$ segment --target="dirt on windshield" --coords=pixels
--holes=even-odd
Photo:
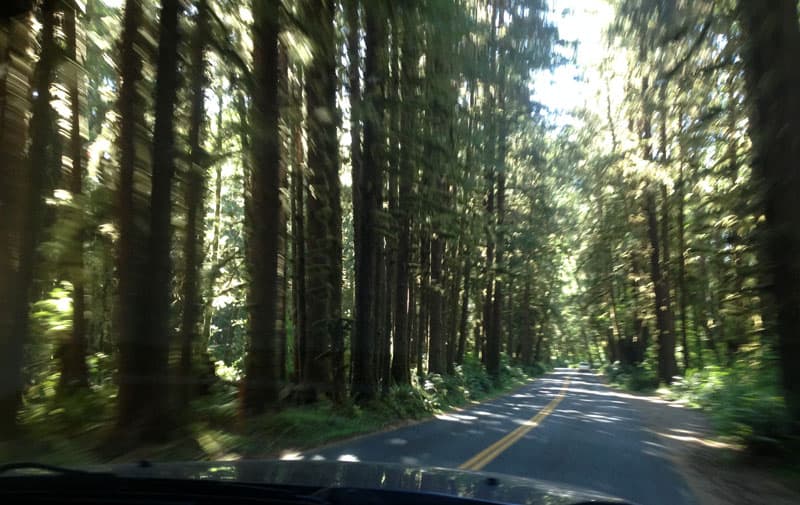
[[[788,475],[783,479],[773,466],[746,456],[742,446],[720,440],[710,425],[710,421],[703,412],[688,407],[680,402],[668,401],[660,396],[630,393],[632,400],[637,402],[647,427],[658,436],[670,458],[686,480],[700,505],[795,505],[800,503],[800,486],[796,485]]]

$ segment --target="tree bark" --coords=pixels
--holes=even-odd
[[[311,30],[314,56],[306,71],[305,91],[307,112],[309,190],[307,204],[308,214],[306,253],[308,258],[306,266],[308,299],[307,353],[303,367],[303,380],[312,391],[324,393],[342,399],[344,391],[343,380],[336,388],[331,386],[333,364],[336,360],[337,378],[342,379],[343,365],[338,363],[343,347],[340,328],[341,312],[341,213],[337,130],[338,118],[336,103],[336,49],[334,24],[335,6],[333,0],[307,2],[309,21],[317,18]]]
[[[423,366],[429,331],[429,324],[430,320],[428,311],[429,307],[430,293],[430,237],[422,230],[420,244],[420,269],[419,312],[419,321],[417,327],[417,340],[416,344],[417,356],[417,375],[421,377],[424,373]]]
[[[428,373],[445,373],[445,359],[443,342],[442,327],[443,286],[442,277],[443,240],[437,236],[431,240],[431,284],[429,292],[430,322],[429,350]]]
[[[527,271],[526,276],[521,309],[523,313],[523,327],[521,333],[524,337],[521,346],[521,358],[522,364],[528,366],[532,365],[533,345],[533,339],[530,314],[531,280],[530,275]]]
[[[150,411],[150,395],[155,386],[154,371],[160,364],[150,363],[149,359],[155,343],[144,315],[146,307],[144,298],[149,295],[144,277],[149,266],[145,248],[148,238],[146,230],[140,224],[146,214],[145,196],[135,186],[134,181],[148,161],[138,155],[145,150],[136,148],[140,143],[136,133],[143,123],[143,101],[138,88],[142,79],[142,61],[138,48],[142,43],[139,32],[143,19],[140,0],[126,0],[121,45],[120,77],[122,82],[119,97],[120,132],[118,138],[120,157],[117,216],[119,231],[117,246],[118,296],[117,311],[117,339],[119,343],[119,385],[117,422],[118,430],[135,437],[130,428],[136,423],[155,424],[151,417],[159,413]],[[164,406],[155,403],[155,411]]]
[[[353,342],[353,379],[352,392],[359,402],[371,401],[377,395],[376,344],[379,312],[376,300],[379,289],[377,274],[382,243],[377,228],[377,221],[381,203],[382,168],[380,164],[383,139],[382,129],[384,105],[382,95],[384,77],[383,60],[385,41],[385,29],[384,22],[386,7],[382,0],[374,0],[365,5],[366,28],[365,77],[366,82],[365,99],[371,113],[364,118],[364,162],[355,188],[360,203],[358,231],[356,235],[356,312],[355,332]]]
[[[745,55],[746,86],[752,103],[749,126],[754,149],[754,177],[762,196],[766,220],[764,247],[772,276],[770,290],[777,309],[774,318],[778,339],[778,350],[782,371],[782,380],[787,406],[793,419],[800,423],[800,343],[800,219],[800,173],[797,162],[800,157],[800,96],[796,93],[800,85],[800,68],[796,63],[796,56],[800,50],[800,32],[796,2],[792,0],[739,0],[738,9],[741,26],[747,41]]]
[[[180,366],[179,403],[184,406],[192,396],[193,383],[202,379],[193,370],[193,356],[199,336],[198,334],[203,304],[200,293],[200,270],[202,266],[205,178],[207,163],[207,157],[202,145],[202,131],[205,115],[205,38],[208,30],[207,15],[207,0],[197,0],[196,24],[191,43],[191,69],[190,73],[191,103],[189,137],[190,160],[185,188],[186,222],[183,249],[184,262],[183,305],[180,333]]]
[[[73,293],[72,332],[61,350],[62,367],[59,382],[59,389],[61,393],[88,388],[89,382],[86,356],[88,349],[86,309],[84,258],[85,226],[81,209],[75,209],[71,217],[78,223],[77,231],[72,238],[70,256],[68,260]],[[69,142],[69,155],[71,163],[68,186],[72,194],[77,197],[83,193],[84,158],[83,141],[81,134],[81,100],[84,89],[81,85],[81,74],[77,71],[69,84],[69,89],[71,116]],[[64,25],[68,51],[68,56],[76,66],[82,66],[84,62],[83,55],[79,49],[78,5],[73,3],[69,6]]]
[[[495,380],[499,374],[500,360],[500,331],[499,312],[502,307],[502,290],[500,290],[500,299],[498,303],[497,265],[499,264],[497,250],[499,242],[497,236],[499,211],[494,206],[499,199],[500,187],[498,169],[498,123],[502,121],[495,107],[497,100],[496,91],[490,91],[487,102],[489,148],[487,152],[487,184],[488,188],[486,209],[490,224],[488,231],[486,264],[487,286],[485,298],[484,318],[485,350],[483,357],[483,361],[490,376]],[[498,78],[497,63],[498,42],[497,37],[499,14],[500,10],[496,2],[492,2],[492,11],[491,32],[489,44],[490,58],[490,68],[494,78]]]
[[[159,49],[156,67],[155,102],[155,119],[153,131],[151,187],[149,217],[149,239],[147,249],[147,270],[140,275],[145,281],[144,311],[138,316],[145,320],[146,332],[138,336],[142,343],[140,349],[143,359],[142,375],[146,378],[143,385],[135,380],[125,388],[121,386],[119,396],[121,405],[125,403],[124,398],[132,400],[130,414],[134,419],[145,413],[142,436],[160,441],[165,435],[164,427],[172,423],[169,405],[168,387],[169,381],[169,353],[172,337],[170,308],[172,296],[171,282],[172,204],[172,187],[175,169],[175,141],[174,114],[178,84],[178,50],[179,38],[178,18],[181,7],[179,0],[162,0],[159,21]]]
[[[293,232],[293,275],[292,284],[294,304],[294,365],[295,381],[300,384],[304,379],[303,365],[306,361],[305,356],[305,348],[307,340],[307,315],[306,260],[305,205],[305,179],[303,171],[303,153],[301,125],[298,123],[293,130],[293,141],[294,153],[292,177],[292,203],[291,207],[293,222],[292,226]]]
[[[678,246],[679,250],[678,257],[678,266],[679,302],[681,314],[681,338],[683,350],[683,361],[684,369],[688,370],[691,365],[690,352],[688,343],[687,330],[688,325],[687,318],[687,306],[688,290],[686,280],[686,254],[685,231],[685,183],[684,164],[681,160],[679,171],[679,176],[677,185],[678,195]],[[698,355],[702,361],[702,350],[698,348]]]
[[[4,209],[0,214],[0,440],[14,440],[17,426],[17,415],[23,392],[22,364],[25,332],[20,332],[21,316],[27,321],[28,311],[27,294],[29,287],[24,278],[25,261],[33,261],[30,256],[26,257],[22,253],[26,216],[26,201],[23,195],[29,194],[32,175],[26,162],[26,148],[29,137],[27,117],[31,107],[30,83],[32,76],[29,52],[34,43],[35,34],[31,27],[32,17],[0,20],[0,42],[3,49],[0,53],[0,64],[5,69],[0,76],[0,176],[3,182],[0,186],[0,205]],[[43,26],[42,37],[46,33]],[[24,303],[18,303],[24,298]]]
[[[220,231],[222,208],[222,164],[217,160],[215,169],[214,184],[214,217],[212,229],[210,270],[205,288],[205,305],[204,309],[202,339],[198,346],[203,351],[207,351],[210,338],[213,313],[214,284],[218,273],[218,269],[220,238]],[[216,121],[216,133],[214,151],[217,155],[221,154],[223,146],[222,116],[223,108],[223,94],[217,90],[217,105],[218,109]]]
[[[247,263],[250,280],[248,288],[249,327],[248,331],[249,345],[245,366],[245,377],[242,388],[242,408],[246,416],[259,414],[277,401],[280,388],[279,335],[283,325],[283,314],[278,311],[280,282],[279,274],[282,270],[280,259],[281,244],[275,239],[281,235],[279,228],[283,220],[280,193],[281,178],[278,89],[279,77],[278,53],[279,17],[279,0],[253,0],[253,45],[254,87],[251,105],[250,125],[252,133],[252,163],[246,209]]]
[[[410,384],[409,334],[409,322],[414,313],[410,309],[409,297],[411,272],[409,266],[411,251],[411,219],[415,163],[416,159],[417,139],[416,133],[417,115],[411,104],[417,100],[417,83],[418,79],[416,37],[417,14],[415,6],[403,4],[401,11],[402,15],[401,56],[400,95],[406,106],[400,109],[400,139],[399,166],[398,227],[394,329],[392,364],[392,378],[395,384]]]
[[[670,307],[668,286],[665,279],[661,264],[659,260],[660,252],[655,197],[651,191],[646,194],[646,210],[648,226],[648,233],[651,250],[651,278],[654,285],[656,318],[659,332],[658,339],[658,377],[667,384],[671,383],[673,378],[678,372],[674,354],[675,340],[674,329],[672,325],[673,320]]]
[[[455,360],[457,364],[462,364],[464,360],[468,335],[469,299],[470,295],[471,275],[472,262],[467,252],[464,259],[464,280],[460,307],[459,326],[459,334]]]

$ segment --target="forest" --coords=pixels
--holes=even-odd
[[[606,30],[606,58],[591,74],[596,97],[563,122],[534,97],[535,76],[570,62],[576,43],[561,38],[548,0],[128,0],[30,0],[10,3],[0,26],[0,446],[3,459],[103,460],[159,445],[167,456],[216,458],[227,452],[264,455],[295,444],[308,445],[496,394],[552,368],[587,361],[620,387],[641,391],[661,387],[712,413],[720,432],[778,452],[800,434],[800,144],[800,28],[796,2],[788,0],[610,0],[615,17]]]

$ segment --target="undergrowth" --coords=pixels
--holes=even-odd
[[[792,437],[791,421],[779,385],[778,369],[759,362],[738,360],[729,369],[710,365],[700,370],[688,370],[683,378],[677,378],[670,387],[666,395],[669,399],[685,401],[708,412],[715,428],[720,434],[742,440],[750,450],[765,454],[775,454],[783,452],[790,446],[797,447],[797,440]]]
[[[245,421],[238,411],[237,388],[231,382],[221,381],[213,386],[210,393],[194,401],[167,442],[109,456],[105,449],[112,434],[117,389],[102,372],[94,370],[102,379],[89,390],[69,396],[56,395],[57,373],[27,392],[20,419],[21,431],[16,441],[0,444],[0,457],[4,461],[25,459],[64,465],[79,465],[111,461],[220,459],[242,457],[271,457],[286,451],[306,449],[353,436],[381,430],[405,422],[427,418],[439,412],[506,392],[545,372],[543,365],[524,368],[511,365],[504,355],[497,381],[492,381],[479,361],[468,356],[452,375],[427,374],[413,377],[411,385],[393,387],[374,401],[361,405],[352,402],[336,405],[327,400],[304,406],[286,406]],[[105,365],[101,358],[96,367]]]
[[[631,391],[640,392],[651,392],[656,390],[659,385],[659,381],[656,372],[651,365],[647,362],[637,365],[621,365],[619,362],[605,366],[604,373],[610,382]]]
[[[768,359],[758,355],[740,357],[728,367],[709,365],[701,369],[688,369],[682,377],[676,377],[671,385],[659,387],[659,382],[654,367],[647,362],[636,366],[623,366],[618,363],[606,366],[605,373],[611,383],[630,391],[641,392],[658,392],[669,400],[685,402],[689,406],[704,410],[708,415],[716,432],[723,437],[741,442],[755,455],[797,458],[794,454],[800,446],[787,411],[779,384],[778,367]]]

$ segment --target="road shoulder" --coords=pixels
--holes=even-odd
[[[403,419],[384,425],[377,429],[355,434],[350,436],[335,438],[323,443],[312,447],[284,448],[271,452],[268,457],[279,459],[309,452],[320,451],[341,445],[349,444],[367,438],[382,435],[405,427],[419,425],[436,421],[438,416],[462,412],[497,400],[503,397],[515,394],[534,383],[540,377],[532,377],[519,384],[515,384],[507,389],[499,390],[477,400],[468,400],[465,404],[449,406],[436,412],[430,412],[420,417]]]
[[[656,395],[648,395],[619,391],[637,406],[648,429],[657,436],[675,466],[687,482],[698,503],[705,505],[748,505],[752,504],[789,505],[800,503],[800,492],[789,487],[767,469],[758,468],[746,462],[742,456],[742,447],[719,441],[705,415],[678,402],[670,402]]]

